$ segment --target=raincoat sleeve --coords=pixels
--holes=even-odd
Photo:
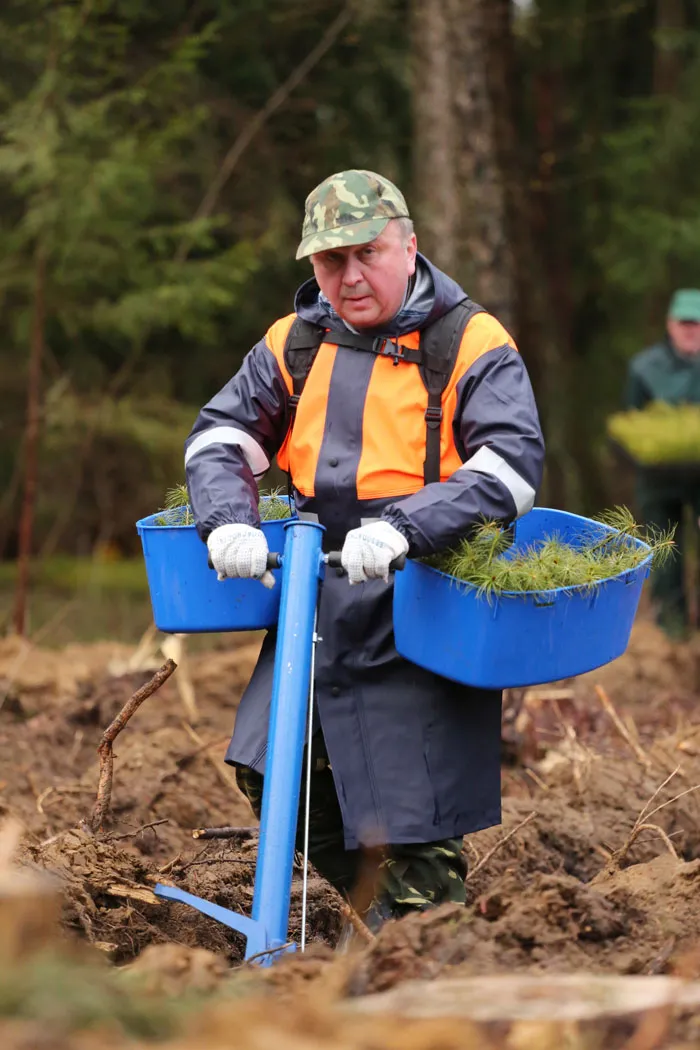
[[[260,522],[258,507],[258,480],[267,472],[271,461],[284,441],[288,425],[288,389],[277,358],[270,348],[274,328],[247,354],[239,371],[202,409],[185,444],[185,465],[188,490],[199,536],[205,541],[212,529],[224,524],[241,523],[257,527]]]
[[[510,522],[531,510],[542,477],[544,444],[532,387],[524,364],[518,352],[507,344],[484,353],[462,376],[457,387],[457,400],[453,423],[454,438],[464,463],[447,481],[431,484],[386,508],[382,516],[403,534],[409,543],[409,557],[423,556],[451,546],[465,536],[473,525],[485,519]]]

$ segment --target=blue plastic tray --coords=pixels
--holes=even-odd
[[[281,570],[275,570],[276,586],[269,591],[257,580],[217,580],[216,572],[208,566],[208,550],[198,535],[194,525],[172,526],[154,524],[165,512],[160,512],[136,522],[136,526],[141,538],[155,624],[160,631],[171,633],[195,633],[256,630],[268,628],[277,623],[281,589]],[[270,551],[284,551],[284,524],[290,518],[262,523]]]
[[[394,625],[397,650],[403,657],[442,676],[470,686],[499,689],[531,685],[572,677],[609,662],[625,652],[645,578],[650,574],[651,554],[638,566],[591,589],[573,588],[523,594],[507,594],[493,598],[479,597],[474,587],[418,562],[408,561],[404,570],[395,574]],[[561,511],[535,508],[516,523],[514,549],[529,546],[538,539],[554,535],[576,547],[586,540],[602,538],[612,530],[596,521]],[[634,540],[641,548],[650,549],[640,541]]]

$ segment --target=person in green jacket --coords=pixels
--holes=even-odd
[[[651,401],[662,401],[670,404],[691,403],[700,404],[700,289],[682,289],[675,292],[669,306],[665,339],[634,356],[629,365],[625,395],[626,408],[642,408]],[[678,555],[653,574],[651,582],[652,597],[657,622],[670,636],[681,637],[688,627],[688,608],[683,551],[689,537],[684,535],[684,507],[691,506],[693,523],[697,521],[700,514],[700,479],[671,473],[666,477],[639,468],[637,479],[637,493],[641,515],[647,524],[663,529],[675,525]]]

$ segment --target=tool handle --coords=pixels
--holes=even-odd
[[[330,551],[326,557],[326,562],[329,567],[338,569],[342,568],[341,555],[341,551]],[[404,569],[406,562],[406,556],[402,554],[393,560],[390,564],[389,568],[391,572],[400,571]]]
[[[279,553],[269,552],[267,558],[266,568],[269,570],[277,569],[281,567],[281,556]],[[210,555],[208,558],[208,567],[213,570],[214,568]]]
[[[269,552],[267,556],[267,561],[266,566],[268,570],[272,570],[281,568],[282,561],[281,554],[276,552]],[[341,551],[331,551],[326,556],[326,562],[329,567],[338,569],[342,568],[341,555]],[[390,571],[394,572],[403,570],[406,562],[406,555],[401,555],[390,563]],[[210,557],[208,561],[209,568],[214,569]]]

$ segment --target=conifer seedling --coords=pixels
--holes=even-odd
[[[488,598],[506,595],[578,588],[591,589],[608,579],[635,568],[651,554],[653,566],[661,564],[674,552],[673,529],[663,532],[641,528],[627,508],[617,507],[602,514],[596,519],[611,529],[610,533],[595,540],[582,537],[580,545],[565,542],[555,534],[545,536],[525,548],[513,548],[511,532],[492,521],[487,521],[476,527],[471,535],[454,548],[424,559],[428,565],[476,588],[478,595]],[[648,546],[639,546],[634,541],[640,539]]]

